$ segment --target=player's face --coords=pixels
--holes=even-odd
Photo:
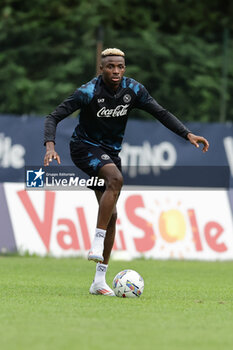
[[[108,56],[102,60],[101,70],[103,79],[106,84],[115,90],[119,87],[121,81],[125,71],[125,61],[123,57],[119,56]]]

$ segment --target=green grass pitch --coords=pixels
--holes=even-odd
[[[143,295],[139,298],[133,299],[113,298],[89,295],[88,290],[94,274],[95,264],[81,259],[61,259],[30,257],[0,257],[0,346],[2,350],[18,350],[103,349],[116,350],[123,349],[156,349],[199,350],[232,349],[233,345],[233,262],[220,263],[172,261],[137,260],[130,262],[123,262],[111,261],[107,277],[107,281],[110,285],[116,273],[126,268],[136,269],[145,279],[145,289]]]

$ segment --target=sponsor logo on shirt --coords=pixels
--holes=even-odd
[[[128,111],[129,104],[125,105],[119,105],[114,109],[108,109],[105,107],[101,108],[97,113],[97,117],[118,117],[126,115]]]

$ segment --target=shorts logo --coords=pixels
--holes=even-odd
[[[27,170],[26,175],[26,187],[44,187],[44,176],[45,172],[41,170],[43,169],[41,167],[38,171],[32,170]]]
[[[123,100],[125,103],[129,103],[131,100],[131,96],[128,94],[127,94],[123,96]]]
[[[100,157],[104,160],[107,160],[111,158],[106,154],[104,154]]]

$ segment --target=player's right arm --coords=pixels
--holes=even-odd
[[[52,162],[53,158],[55,161],[56,159],[59,165],[61,163],[60,158],[60,157],[56,151],[55,150],[55,146],[53,141],[47,141],[45,147],[46,145],[46,153],[44,159],[44,166],[48,166],[50,162]]]
[[[83,94],[78,90],[76,90],[73,95],[69,97],[65,100],[51,113],[45,118],[44,133],[44,144],[46,147],[46,153],[44,159],[44,166],[48,166],[53,159],[57,160],[58,164],[61,164],[60,157],[55,150],[55,144],[56,128],[58,123],[78,109],[81,108],[83,100]]]

